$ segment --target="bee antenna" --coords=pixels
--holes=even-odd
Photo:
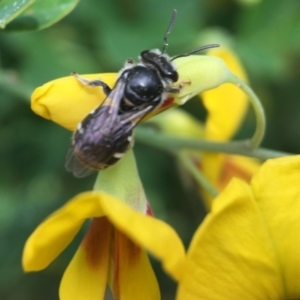
[[[166,33],[165,34],[163,40],[163,47],[161,55],[163,55],[166,51],[168,45],[168,41],[167,39],[173,28],[174,24],[176,20],[177,15],[177,11],[175,8],[172,13],[172,15],[171,20]]]
[[[203,46],[196,49],[188,53],[181,54],[174,57],[172,57],[171,61],[172,61],[180,57],[186,57],[198,52],[208,49],[213,48],[219,47],[221,45],[217,44],[211,44],[209,45]]]

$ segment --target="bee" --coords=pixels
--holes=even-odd
[[[104,169],[118,161],[125,153],[129,149],[133,146],[133,129],[141,119],[144,116],[152,109],[152,106],[146,106],[142,109],[137,111],[120,113],[120,103],[123,99],[124,92],[126,87],[126,73],[123,73],[118,79],[113,89],[109,91],[104,103],[93,111],[79,123],[72,139],[72,144],[67,155],[66,164],[67,171],[73,172],[74,176],[79,177],[84,177],[89,175],[96,170]],[[80,81],[84,80],[76,74]]]
[[[177,15],[177,11],[173,10],[172,18],[163,39],[163,50],[146,50],[141,52],[139,59],[137,63],[131,59],[127,59],[124,67],[120,72],[114,87],[110,88],[106,83],[100,80],[88,80],[75,73],[72,73],[80,83],[89,87],[98,87],[102,88],[106,98],[100,106],[88,114],[77,127],[72,139],[72,144],[66,158],[66,169],[71,172],[76,177],[84,177],[89,175],[94,171],[104,169],[116,163],[133,145],[133,130],[141,120],[151,112],[159,108],[169,98],[169,94],[174,94],[179,93],[183,86],[188,83],[183,82],[176,86],[172,85],[180,79],[172,60],[190,55],[208,48],[218,47],[219,45],[213,44],[198,48],[191,52],[183,54],[170,58],[166,53],[166,49],[168,45],[167,39],[172,30]]]

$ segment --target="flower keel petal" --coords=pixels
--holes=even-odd
[[[151,300],[156,300],[160,299],[160,293],[158,284],[150,263],[147,253],[130,240],[122,233],[117,230],[115,232],[115,237],[114,274],[115,275],[113,280],[112,289],[116,298],[122,300],[140,299]]]
[[[59,292],[61,300],[94,300],[103,299],[105,293],[108,274],[110,249],[110,245],[112,230],[111,225],[105,217],[93,219],[91,226],[83,241],[65,272],[62,279]]]

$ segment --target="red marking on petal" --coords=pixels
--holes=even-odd
[[[101,217],[99,218],[94,218],[92,221],[89,229],[83,240],[82,245],[86,253],[86,260],[89,265],[94,269],[98,269],[101,265],[104,260],[108,259],[107,254],[107,247],[109,247],[111,238],[111,231],[112,227],[106,217]]]
[[[116,231],[114,229],[114,249],[113,260],[114,264],[113,274],[112,291],[115,299],[119,299],[120,297],[120,293],[119,274],[120,274],[119,269],[120,269],[119,258],[120,254],[119,253],[119,246],[118,239],[116,239],[116,235],[117,235]]]
[[[172,97],[168,98],[163,102],[163,103],[161,107],[162,108],[164,108],[169,106],[174,102],[174,98]]]
[[[249,173],[248,171],[244,169],[242,165],[239,165],[235,163],[228,157],[226,157],[224,161],[224,165],[222,173],[220,175],[219,184],[221,187],[225,187],[232,178],[233,177],[237,177],[246,181],[246,182],[250,182],[251,178],[253,174]]]
[[[128,266],[136,264],[139,262],[141,252],[141,248],[134,243],[126,237],[124,235],[121,237],[124,241],[123,242],[124,249],[125,247],[127,250],[127,254],[126,256],[124,255],[124,259],[125,257],[128,259]],[[124,254],[124,251],[123,253]]]
[[[140,261],[141,255],[141,248],[134,243],[126,236],[122,233],[115,229],[114,248],[114,267],[113,282],[112,291],[116,299],[120,298],[120,282],[121,272],[125,272],[136,265]]]
[[[230,180],[234,177],[240,178],[249,183],[251,179],[253,174],[248,171],[244,168],[243,169],[243,165],[239,165],[232,160],[231,161],[230,156],[225,156],[225,157],[221,171],[218,181],[217,186],[222,189],[223,188],[228,184]],[[201,161],[199,161],[195,160],[194,163],[199,167],[197,168],[201,169],[202,165]]]
[[[152,210],[149,202],[147,202],[146,215],[152,216],[153,218],[154,214]]]

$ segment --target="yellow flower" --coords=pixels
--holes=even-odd
[[[180,282],[177,296],[177,300],[208,299],[219,300],[230,299],[235,300],[296,299],[300,299],[300,257],[299,253],[300,237],[298,233],[300,225],[300,156],[294,156],[271,160],[263,164],[258,172],[253,176],[250,185],[238,179],[233,179],[225,189],[213,202],[212,209],[194,235],[187,254],[185,270],[183,278]]]
[[[159,295],[157,284],[144,249],[163,261],[163,265],[167,272],[176,280],[181,280],[182,264],[185,255],[181,241],[170,227],[162,222],[145,215],[145,197],[132,197],[140,191],[136,178],[137,173],[133,179],[126,171],[131,170],[131,166],[124,168],[123,164],[130,152],[116,165],[104,171],[100,172],[98,176],[102,176],[101,185],[101,191],[91,192],[80,194],[42,223],[27,241],[23,257],[23,266],[26,271],[36,271],[47,267],[71,241],[86,219],[93,218],[92,224],[85,238],[65,273],[61,283],[60,296],[62,300],[72,299],[102,299],[107,281],[115,296],[125,299],[157,299]],[[103,102],[105,96],[100,88],[88,88],[80,83],[72,76],[50,82],[35,90],[32,99],[32,109],[38,114],[57,123],[70,130],[74,130],[79,122],[89,113]],[[223,61],[216,57],[198,56],[190,56],[175,60],[178,67],[179,77],[178,83],[186,83],[179,94],[171,95],[159,110],[163,110],[172,105],[179,105],[184,103],[192,97],[205,90],[213,88],[225,82],[231,74]],[[83,76],[88,79],[101,79],[112,87],[118,74],[97,74]],[[122,173],[121,179],[117,177]],[[126,202],[129,207],[121,202]]]
[[[45,268],[63,251],[76,235],[86,219],[93,218],[88,231],[71,262],[66,270],[62,279],[59,293],[61,300],[84,300],[103,299],[107,283],[109,283],[115,297],[119,299],[151,299],[156,300],[160,298],[158,285],[147,256],[145,249],[161,260],[166,271],[178,280],[182,271],[182,262],[185,256],[183,245],[173,229],[163,222],[134,210],[119,200],[105,193],[93,191],[79,194],[45,220],[34,232],[27,241],[25,247],[23,255],[23,267],[25,271],[38,271]]]
[[[181,241],[172,228],[163,222],[149,216],[151,212],[138,174],[133,153],[130,149],[123,159],[117,164],[99,173],[94,186],[94,191],[82,193],[76,196],[42,223],[27,240],[23,254],[23,267],[25,271],[38,271],[47,267],[70,243],[87,219],[93,219],[87,233],[71,262],[66,270],[61,282],[60,295],[60,300],[84,300],[103,299],[107,283],[117,299],[132,299],[136,297],[142,299],[156,300],[160,298],[158,285],[146,252],[147,250],[162,261],[165,269],[174,279],[179,280],[185,252]],[[169,251],[169,246],[174,247],[174,251]]]

